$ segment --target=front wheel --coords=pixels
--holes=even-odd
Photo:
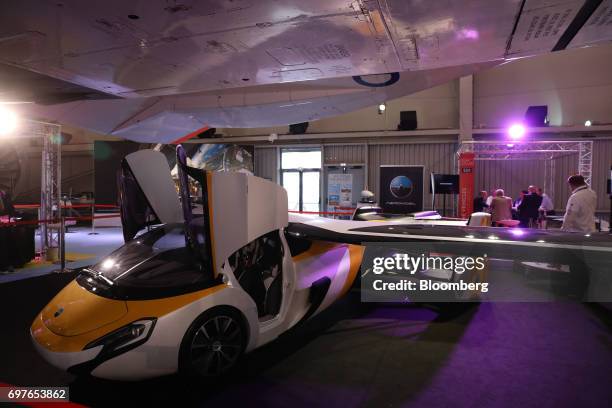
[[[246,345],[247,335],[239,312],[229,308],[215,308],[204,313],[194,321],[188,330],[182,342],[180,354],[180,366],[181,372],[194,376],[202,377],[219,376],[233,368],[243,353]]]

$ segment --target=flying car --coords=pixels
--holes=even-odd
[[[70,372],[109,379],[139,380],[178,372],[198,376],[216,376],[229,371],[239,360],[240,356],[276,339],[279,335],[325,310],[350,289],[357,278],[364,280],[368,271],[366,249],[371,244],[390,244],[384,250],[395,251],[407,242],[448,255],[457,243],[467,245],[469,253],[486,254],[490,257],[537,262],[564,262],[570,265],[570,279],[578,277],[581,289],[591,300],[609,299],[612,286],[608,271],[612,242],[607,234],[583,235],[551,231],[496,228],[402,219],[374,222],[336,220],[300,214],[288,216],[287,192],[279,185],[245,173],[208,172],[188,166],[183,148],[177,148],[178,192],[164,154],[151,150],[140,150],[125,157],[118,177],[120,206],[125,244],[93,266],[86,268],[49,302],[35,319],[30,328],[35,349],[51,364]],[[457,282],[457,273],[443,269],[423,271],[427,278],[442,282]],[[457,299],[473,300],[468,292],[453,293]],[[482,280],[484,276],[472,275],[470,281]]]
[[[110,379],[135,380],[179,372],[203,376],[218,375],[230,369],[242,354],[268,343],[293,326],[314,316],[329,306],[351,287],[360,266],[363,248],[359,245],[303,239],[298,234],[288,234],[287,193],[282,187],[266,180],[240,173],[208,173],[187,166],[183,149],[178,148],[180,202],[165,158],[161,153],[148,150],[139,151],[126,157],[119,177],[121,214],[127,243],[93,266],[86,268],[45,307],[31,325],[31,335],[36,349],[51,364],[70,372]],[[203,209],[200,214],[194,212],[188,182],[195,182],[201,185]],[[162,224],[141,235],[135,233],[149,223]]]

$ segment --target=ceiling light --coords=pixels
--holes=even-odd
[[[0,135],[4,135],[8,134],[12,132],[17,128],[18,122],[18,117],[15,112],[4,107],[0,105]]]
[[[521,124],[513,124],[508,130],[509,137],[514,140],[516,140],[520,139],[524,136],[526,131],[525,127]]]

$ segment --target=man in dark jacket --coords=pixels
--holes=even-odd
[[[485,211],[488,207],[486,203],[487,196],[487,192],[485,191],[481,191],[479,195],[473,200],[473,212],[481,212]]]
[[[520,222],[519,226],[526,228],[531,226],[535,226],[537,222],[539,214],[539,208],[542,202],[542,197],[537,194],[537,188],[531,184],[528,189],[528,194],[524,196],[518,208],[518,217]]]

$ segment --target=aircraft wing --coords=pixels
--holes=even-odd
[[[3,83],[0,99],[5,102],[35,102],[18,108],[27,115],[58,121],[143,142],[172,142],[211,127],[259,127],[303,122],[340,114],[415,92],[513,59],[612,40],[612,0],[454,0],[436,1],[408,0],[286,0],[281,2],[269,0],[190,0],[137,2],[113,0],[101,2],[24,0],[3,5],[0,21],[0,77]]]
[[[550,230],[461,226],[437,224],[429,222],[419,223],[415,222],[407,223],[401,221],[373,222],[336,220],[313,216],[292,214],[289,219],[288,234],[305,239],[363,245],[382,243],[427,243],[440,246],[458,244],[470,245],[478,252],[493,257],[518,260],[528,259],[532,261],[557,263],[579,259],[591,262],[598,260],[608,261],[612,255],[612,240],[608,233],[597,233],[589,234],[565,232],[558,230]]]

